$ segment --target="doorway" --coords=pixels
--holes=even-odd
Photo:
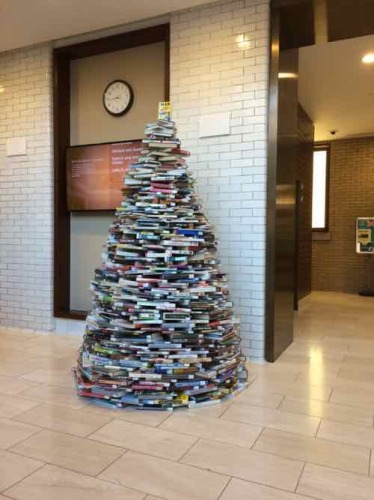
[[[327,152],[326,157],[337,156],[344,146],[340,146],[348,132],[334,138],[339,140],[323,149],[331,141],[321,140],[320,126],[317,122],[315,137],[316,113],[308,100],[300,101],[301,72],[305,72],[305,53],[320,48],[325,56],[334,43],[355,43],[354,39],[374,34],[374,3],[366,0],[272,0],[270,96],[268,202],[267,227],[266,361],[274,362],[293,341],[295,312],[301,303],[305,303],[318,279],[326,279],[330,272],[331,280],[338,280],[331,272],[339,273],[338,252],[330,251],[329,273],[323,267],[321,258],[330,244],[328,238],[329,229],[328,218],[322,231],[312,231],[312,175],[314,150],[316,146]],[[326,217],[331,211],[329,204],[329,181],[335,181],[326,177]],[[323,88],[323,73],[320,69],[319,80],[309,80],[309,84]],[[351,282],[355,280],[344,272],[340,272],[339,279]],[[349,220],[343,214],[334,212],[335,221]],[[351,149],[356,152],[356,161],[360,154],[360,147],[355,144]],[[342,292],[356,292],[357,285],[352,285],[350,289],[341,289]],[[353,243],[345,239],[347,245],[353,245],[353,258],[358,262]],[[343,119],[335,118],[340,125],[329,129],[331,131],[342,126]],[[356,134],[355,140],[362,143],[366,140]],[[336,237],[333,241],[342,246],[342,238]],[[344,190],[340,184],[339,195],[344,197]],[[374,125],[370,131],[374,135]],[[339,174],[344,177],[344,171]],[[337,199],[335,192],[334,203]]]

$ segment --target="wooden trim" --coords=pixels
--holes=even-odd
[[[69,146],[69,148],[89,147],[92,146],[111,145],[127,143],[132,142],[138,142],[143,140],[143,138],[138,138],[134,139],[131,139],[119,141],[113,141],[96,143],[80,144]]]
[[[58,317],[58,311],[70,309],[69,299],[70,273],[70,217],[67,208],[67,185],[65,162],[65,151],[70,142],[70,60],[63,54],[54,52],[54,82],[53,86],[54,118],[54,314]]]
[[[165,42],[165,100],[169,100],[170,88],[170,28],[168,23],[152,27],[63,47],[57,48],[53,51],[53,108],[54,138],[54,316],[60,318],[85,319],[86,311],[70,311],[70,214],[67,208],[67,186],[65,156],[66,149],[70,144],[70,64],[72,60],[161,42]]]
[[[165,101],[169,101],[170,99],[170,27],[171,26],[167,25],[167,29],[165,32],[165,82],[164,87]]]
[[[271,0],[271,8],[275,9],[283,7],[292,6],[301,4],[305,4],[308,0]]]
[[[55,317],[60,318],[66,319],[81,320],[85,320],[87,316],[87,312],[85,311],[69,310],[67,311],[58,311],[55,313]]]
[[[268,156],[267,191],[267,215],[266,274],[266,292],[265,315],[265,359],[270,362],[274,362],[274,310],[275,302],[274,298],[275,290],[275,245],[276,241],[275,228],[276,206],[276,184],[277,162],[278,134],[278,95],[279,87],[278,83],[279,63],[280,18],[278,10],[272,10],[271,21],[270,80],[268,117],[269,115],[268,138]]]
[[[295,207],[295,247],[294,270],[294,311],[298,311],[299,297],[299,259],[300,247],[299,243],[300,233],[299,235],[300,227],[300,207],[301,185],[300,180],[296,179],[296,189],[295,196],[296,200]]]
[[[61,47],[55,50],[58,54],[64,54],[70,60],[93,56],[146,45],[165,41],[169,39],[169,23],[134,31],[97,39],[68,46]]]

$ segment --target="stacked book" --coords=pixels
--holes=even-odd
[[[172,410],[179,407],[191,407],[212,404],[232,395],[245,386],[247,375],[244,358],[241,354],[238,323],[233,314],[226,277],[220,270],[216,256],[216,245],[212,227],[204,215],[194,192],[194,182],[189,172],[185,158],[190,154],[181,148],[181,143],[176,137],[175,122],[159,120],[146,126],[143,150],[137,162],[132,164],[124,180],[124,199],[111,226],[101,268],[96,269],[91,287],[93,298],[93,309],[87,319],[86,331],[75,371],[79,395],[93,398],[118,407],[132,406],[144,409]]]

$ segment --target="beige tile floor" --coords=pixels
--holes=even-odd
[[[212,407],[172,414],[108,409],[90,404],[76,396],[71,371],[81,339],[75,337],[47,336],[0,330],[0,498],[27,500],[181,500],[339,500],[374,500],[374,313],[374,299],[331,293],[314,293],[304,301],[296,318],[295,341],[275,364],[250,365],[250,386],[233,400]]]

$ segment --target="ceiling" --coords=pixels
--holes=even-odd
[[[299,53],[299,100],[315,124],[315,137],[316,141],[346,138],[356,136],[374,135],[374,65],[366,65],[361,62],[363,55],[368,52],[374,52],[374,35],[300,48]],[[337,131],[335,135],[331,135],[332,129]]]
[[[0,52],[39,43],[115,26],[157,16],[206,3],[210,0],[79,0],[0,0]]]

